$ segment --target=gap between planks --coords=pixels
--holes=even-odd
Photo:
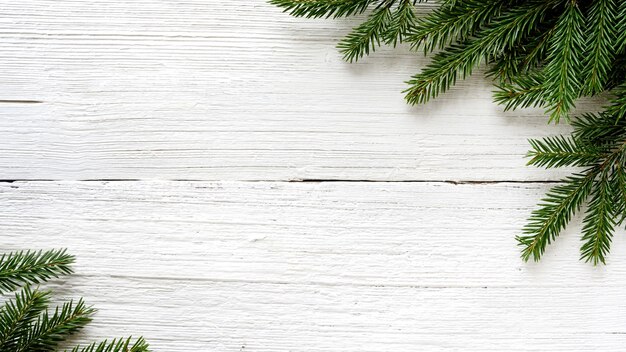
[[[178,182],[230,182],[228,181],[259,183],[267,182],[304,183],[428,183],[441,184],[464,185],[505,184],[559,184],[563,181],[549,180],[380,180],[358,179],[302,179],[282,180],[278,179],[256,180],[216,180],[194,179],[133,179],[111,178],[104,178],[102,179],[80,179],[76,180],[58,179],[0,179],[0,183],[33,182],[64,182],[68,181],[73,182],[148,182],[155,181]]]

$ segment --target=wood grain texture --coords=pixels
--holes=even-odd
[[[528,111],[505,114],[491,102],[491,83],[480,74],[428,105],[411,108],[403,100],[404,81],[420,70],[426,60],[404,49],[384,49],[357,64],[343,63],[334,45],[357,20],[318,20],[294,19],[262,1],[144,0],[131,1],[33,0],[22,2],[0,0],[0,76],[0,141],[0,179],[187,179],[210,180],[296,180],[300,179],[375,180],[555,180],[567,173],[524,168],[527,139],[568,131],[567,126],[548,126],[542,111]],[[598,107],[590,103],[582,108]]]
[[[623,232],[616,236],[608,267],[594,268],[577,260],[580,224],[573,224],[559,239],[540,264],[522,264],[513,239],[545,185],[527,184],[456,185],[444,183],[321,182],[317,183],[255,182],[161,182],[18,182],[0,185],[0,241],[3,251],[23,247],[51,247],[65,242],[78,258],[78,275],[69,279],[62,295],[83,295],[101,309],[96,323],[83,338],[144,333],[158,351],[392,351],[404,350],[523,351],[620,351],[626,341],[626,293],[623,289],[626,266]]]
[[[531,182],[561,179],[569,170],[548,171],[525,167],[526,139],[567,132],[567,125],[548,126],[541,110],[506,113],[491,103],[491,84],[478,73],[429,105],[409,108],[402,99],[403,82],[427,62],[404,48],[381,50],[358,64],[344,64],[333,45],[359,20],[309,20],[292,18],[262,1],[162,0],[48,0],[0,1],[0,180],[22,180],[0,183],[0,251],[67,246],[78,258],[77,275],[54,284],[60,298],[81,295],[100,309],[95,323],[78,340],[144,334],[157,351],[349,352],[414,351],[622,351],[626,341],[626,251],[622,232],[616,235],[608,266],[595,268],[578,261],[580,221],[576,220],[538,264],[520,262],[514,239],[530,210],[551,184]],[[295,180],[390,181],[386,182],[283,182]],[[598,102],[584,102],[581,110],[597,110]],[[454,184],[445,180],[486,182]]]

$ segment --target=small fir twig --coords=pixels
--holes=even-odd
[[[34,352],[57,351],[58,346],[69,337],[84,328],[91,320],[96,310],[81,299],[77,301],[71,300],[55,307],[50,307],[51,292],[33,288],[32,284],[46,283],[49,279],[72,273],[71,265],[75,259],[64,250],[50,250],[48,251],[21,251],[5,254],[0,257],[0,287],[3,294],[20,289],[13,297],[4,299],[4,303],[0,308],[0,352]],[[147,344],[141,337],[134,342],[129,338],[74,348],[71,352],[149,352]]]

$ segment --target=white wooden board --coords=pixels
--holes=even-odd
[[[344,63],[334,46],[356,21],[294,19],[262,1],[141,1],[32,0],[25,2],[0,0],[2,15],[0,19],[0,99],[10,102],[0,105],[0,179],[156,179],[247,180],[341,179],[360,180],[556,180],[565,173],[524,168],[527,139],[567,131],[567,126],[546,126],[547,120],[541,111],[528,111],[505,114],[491,102],[491,83],[480,74],[428,105],[411,108],[403,101],[404,82],[427,61],[404,48],[379,52],[357,64]],[[9,101],[41,101],[23,105]]]
[[[458,85],[452,92],[425,106],[408,107],[402,99],[403,82],[427,62],[404,48],[380,51],[358,64],[344,64],[333,45],[359,20],[311,20],[291,18],[263,1],[169,0],[39,0],[0,2],[0,181],[0,197],[0,251],[65,246],[78,257],[75,276],[53,284],[60,297],[83,296],[100,309],[95,322],[78,340],[144,334],[156,351],[338,351],[622,351],[626,341],[626,251],[622,232],[616,235],[608,266],[595,268],[578,261],[579,219],[566,231],[539,264],[520,262],[515,237],[538,198],[568,170],[541,170],[525,167],[526,139],[570,131],[566,125],[548,126],[541,111],[504,113],[491,103],[490,82],[479,76]],[[586,102],[581,110],[597,110],[597,102]],[[329,180],[354,182],[284,182],[300,180]]]
[[[620,350],[625,341],[626,292],[622,289],[626,268],[623,232],[616,237],[608,267],[595,268],[577,261],[580,225],[575,224],[551,247],[541,264],[524,264],[519,260],[514,238],[537,197],[547,187],[540,185],[499,184],[487,185],[456,185],[441,183],[379,183],[155,182],[149,183],[127,182],[18,182],[0,187],[0,200],[5,208],[0,215],[0,239],[3,251],[28,246],[45,248],[65,242],[78,257],[77,276],[67,280],[65,295],[83,295],[102,310],[88,337],[145,333],[157,351],[378,351],[417,350],[531,351]]]

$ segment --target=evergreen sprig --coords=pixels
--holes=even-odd
[[[65,302],[59,307],[55,307],[52,312],[44,311],[38,316],[37,320],[32,322],[19,341],[17,351],[21,352],[32,351],[53,351],[61,341],[84,327],[91,321],[91,317],[96,311],[92,308],[87,306],[82,299],[75,303],[73,301]]]
[[[418,18],[415,13],[414,3],[410,0],[402,0],[393,13],[387,26],[387,30],[383,34],[385,44],[394,46],[405,41],[409,34],[410,29],[413,28]]]
[[[51,250],[47,251],[22,251],[5,254],[0,257],[0,287],[4,293],[20,289],[12,298],[4,298],[4,302],[0,309],[0,352],[37,352],[56,351],[59,345],[72,335],[84,328],[91,320],[95,310],[80,299],[76,301],[72,300],[50,309],[51,292],[34,288],[32,284],[44,283],[50,279],[72,273],[71,265],[75,259],[64,250]],[[83,348],[77,347],[71,351],[102,352],[148,352],[148,345],[141,338],[132,343],[131,338],[124,340],[114,340],[109,343],[92,344]]]
[[[556,136],[554,137],[547,137],[540,140],[534,139],[529,141],[533,149],[526,155],[531,158],[528,164],[540,167],[552,168],[554,167],[577,166],[593,166],[602,155],[602,151],[601,147],[594,145],[589,145],[580,140],[580,139],[562,136]]]
[[[540,207],[532,213],[528,223],[523,230],[524,235],[517,237],[518,243],[523,246],[522,255],[522,259],[527,260],[533,257],[536,261],[543,255],[548,244],[552,243],[565,227],[572,217],[580,208],[588,196],[593,186],[593,181],[596,176],[597,171],[594,167],[585,171],[584,174],[578,174],[568,177],[563,180],[563,184],[553,187],[539,205]]]
[[[287,12],[296,17],[318,18],[323,17],[327,18],[332,17],[336,18],[349,16],[363,13],[370,5],[376,3],[376,0],[271,0],[271,3],[283,8]]]
[[[504,111],[512,110],[517,108],[538,107],[543,107],[547,103],[541,98],[545,93],[546,87],[544,83],[546,78],[540,73],[535,71],[514,77],[508,77],[509,73],[516,68],[509,67],[502,63],[502,66],[496,66],[491,73],[500,75],[505,79],[497,85],[498,89],[494,94],[494,101],[504,106]]]
[[[47,280],[72,273],[70,266],[74,261],[75,258],[66,253],[66,250],[51,250],[49,251],[23,251],[5,254],[0,257],[0,294],[12,291],[25,284],[38,284]]]
[[[455,42],[463,41],[495,17],[501,14],[503,9],[507,6],[511,4],[511,0],[498,0],[492,1],[472,0],[470,1],[448,2],[437,8],[427,15],[418,19],[418,21],[412,28],[409,40],[414,49],[422,48],[425,54],[429,53],[437,49],[442,49]]]
[[[508,47],[518,44],[532,29],[533,24],[540,19],[551,6],[550,1],[533,1],[516,7],[494,20],[481,31],[474,34],[474,37],[462,42],[451,44],[435,55],[431,63],[418,74],[408,81],[409,86],[406,97],[407,101],[412,104],[424,103],[444,92],[456,83],[458,77],[465,78],[470,75],[477,65],[496,56]]]
[[[579,95],[582,81],[580,74],[582,69],[584,42],[583,32],[584,18],[577,1],[568,0],[565,4],[563,13],[558,18],[551,41],[545,69],[546,88],[542,97],[547,103],[550,120],[557,122],[562,118],[567,118],[569,113],[574,106],[574,102]]]
[[[376,47],[380,45],[381,41],[385,40],[385,36],[389,29],[392,18],[392,13],[388,5],[384,4],[380,8],[376,9],[368,18],[364,23],[354,29],[346,38],[339,42],[337,46],[343,54],[345,60],[350,62],[355,61],[364,56],[369,54],[370,50],[374,51]]]
[[[133,342],[131,337],[125,339],[114,339],[110,341],[105,341],[98,343],[93,343],[85,347],[77,346],[70,351],[73,352],[141,352],[148,351],[148,345],[142,337]],[[68,349],[66,352],[70,352]]]
[[[533,213],[518,240],[522,248],[522,258],[538,260],[575,214],[586,204],[580,258],[594,264],[605,263],[615,228],[625,224],[626,214],[626,0],[443,0],[435,2],[434,9],[420,16],[416,0],[268,0],[293,15],[309,17],[343,17],[372,11],[364,23],[358,26],[338,45],[347,61],[354,61],[375,50],[377,46],[385,44],[394,46],[401,42],[408,42],[411,48],[432,56],[431,62],[407,82],[406,99],[411,105],[425,103],[450,89],[460,79],[466,78],[480,65],[485,65],[495,84],[494,101],[508,110],[530,107],[544,107],[550,122],[568,121],[574,128],[572,135],[530,140],[529,164],[539,167],[578,167],[582,169],[552,188]],[[610,103],[602,112],[570,117],[578,98],[606,93],[611,94]]]
[[[530,140],[533,149],[527,154],[531,158],[528,164],[543,167],[582,166],[586,168],[582,173],[564,179],[560,185],[555,186],[531,216],[529,223],[524,229],[524,235],[518,237],[519,244],[523,247],[522,256],[525,260],[532,258],[537,261],[544,253],[546,246],[556,239],[572,217],[588,199],[589,201],[584,222],[581,252],[581,259],[595,264],[605,263],[615,226],[619,224],[626,214],[626,122],[622,120],[618,121],[615,115],[606,112],[598,114],[585,114],[573,120],[574,131],[570,137],[548,137],[541,140]]]
[[[595,0],[589,9],[589,18],[592,24],[591,35],[586,36],[585,52],[590,53],[584,62],[585,68],[583,72],[583,95],[590,95],[598,94],[604,91],[607,81],[608,81],[615,50],[620,44],[616,41],[619,39],[615,32],[617,29],[617,5],[615,1],[609,0]]]
[[[50,302],[50,292],[34,290],[27,286],[18,293],[15,294],[15,298],[6,302],[0,311],[0,351],[17,351],[21,337],[23,336],[22,332],[28,330],[31,323],[37,319],[42,312],[46,310]]]

